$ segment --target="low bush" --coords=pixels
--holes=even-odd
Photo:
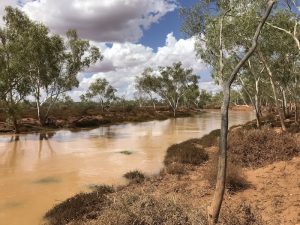
[[[102,185],[104,186],[99,186],[95,187],[95,191],[88,193],[81,193],[74,196],[57,205],[45,214],[45,217],[51,225],[60,225],[67,224],[72,221],[76,220],[93,219],[95,218],[95,214],[93,212],[97,211],[101,211],[103,207],[107,204],[107,199],[106,195],[114,192],[113,187]]]
[[[141,172],[137,170],[133,171],[131,171],[124,174],[124,177],[130,181],[130,183],[142,183],[145,179],[146,178],[144,174]]]
[[[173,163],[180,163],[187,164],[200,165],[204,162],[208,160],[209,157],[207,153],[203,147],[199,146],[195,143],[197,139],[192,139],[182,143],[173,145],[168,148],[167,151],[164,161],[165,165],[167,165]]]
[[[209,147],[210,147],[218,145],[218,140],[220,136],[220,129],[216,129],[218,130],[214,130],[209,133],[210,134],[205,135],[201,138],[199,140],[198,144],[202,145],[204,148]]]
[[[300,153],[300,148],[292,135],[287,133],[277,133],[272,130],[263,129],[261,130],[251,130],[247,131],[241,130],[237,130],[230,133],[229,138],[229,157],[232,162],[237,165],[244,167],[261,167],[273,163],[277,161],[285,160],[289,160]]]
[[[230,162],[228,162],[226,178],[226,187],[228,191],[232,194],[236,192],[244,190],[250,187],[250,183],[247,180],[242,168]],[[216,183],[218,168],[218,159],[215,155],[206,168],[205,167],[204,178],[209,182],[210,186],[214,188]]]

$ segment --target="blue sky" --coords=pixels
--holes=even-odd
[[[169,33],[173,32],[173,35],[177,38],[175,39],[183,38],[186,36],[180,31],[181,27],[182,21],[179,14],[179,8],[178,8],[172,12],[169,12],[168,14],[161,18],[159,22],[152,25],[148,30],[144,31],[144,34],[140,41],[141,44],[148,46],[152,48],[156,51],[158,46],[159,47],[164,46],[165,42],[165,38]],[[195,3],[199,1],[200,0],[180,0],[179,2],[178,0],[179,6],[180,7],[190,7],[194,5]]]

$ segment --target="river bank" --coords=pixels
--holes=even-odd
[[[128,185],[116,187],[98,186],[93,192],[79,194],[57,205],[46,214],[47,224],[103,224],[107,225],[134,224],[206,224],[206,209],[213,195],[216,158],[218,150],[218,131],[214,131],[200,139],[193,139],[170,147],[167,152],[164,169],[156,176],[145,178],[138,176],[132,179]],[[297,190],[299,186],[299,175],[298,171],[300,164],[300,137],[296,130],[292,128],[293,133],[281,133],[278,127],[278,120],[268,118],[264,120],[265,127],[261,130],[256,130],[254,121],[241,126],[235,126],[230,129],[229,145],[230,151],[228,180],[225,201],[221,218],[222,224],[239,225],[245,224],[250,225],[275,224],[296,225],[300,219],[297,211],[300,201],[300,196]],[[295,127],[290,119],[289,127]],[[196,161],[192,160],[198,157]]]
[[[48,117],[48,118],[43,126],[38,119],[34,110],[29,110],[18,120],[19,133],[34,133],[54,131],[62,129],[68,129],[72,130],[90,128],[119,124],[129,122],[145,122],[155,120],[165,120],[170,118],[174,118],[173,112],[172,112],[166,107],[157,107],[156,111],[153,108],[146,107],[142,108],[136,108],[128,110],[120,110],[102,111],[96,108],[77,113],[74,109],[70,110],[64,109],[59,110],[59,109],[52,113],[53,115]],[[176,118],[188,117],[200,113],[219,110],[220,109],[195,109],[181,108],[176,113]],[[1,114],[0,119],[0,134],[7,134],[15,133],[14,127],[5,121],[5,116]],[[238,105],[236,106],[231,106],[229,110],[236,111],[253,111],[253,108],[245,105]]]
[[[119,124],[129,122],[145,122],[155,120],[165,120],[170,118],[174,118],[173,113],[167,110],[157,110],[155,111],[151,109],[141,109],[128,112],[119,111],[113,112],[107,112],[99,113],[95,112],[85,115],[78,115],[52,116],[47,119],[46,123],[43,127],[38,119],[34,117],[25,117],[19,120],[19,133],[37,133],[51,131],[56,131],[62,129],[68,129],[72,130],[89,128],[93,128],[105,125],[105,126]],[[179,110],[176,114],[176,118],[188,117],[202,112],[198,110]],[[4,122],[0,122],[0,134],[10,133],[14,133],[14,128],[9,124]]]

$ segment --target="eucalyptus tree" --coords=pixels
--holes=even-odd
[[[183,106],[184,104],[187,108],[191,108],[194,107],[199,108],[200,104],[200,91],[198,86],[199,85],[195,83],[194,86],[192,86],[186,90],[186,92],[183,97],[182,100]]]
[[[185,9],[181,11],[185,19],[183,27],[183,31],[192,36],[196,35],[197,39],[196,48],[197,55],[213,67],[213,71],[214,77],[222,87],[223,93],[223,101],[221,109],[221,131],[218,170],[216,188],[211,205],[208,209],[208,219],[210,224],[217,224],[224,194],[225,188],[227,161],[227,146],[228,124],[228,111],[230,100],[230,91],[232,84],[236,79],[237,75],[240,70],[255,51],[261,31],[272,10],[276,0],[268,0],[267,5],[265,0],[257,1],[247,1],[236,0],[221,1],[206,1],[208,4],[202,1],[191,9]],[[246,49],[244,43],[251,43]],[[231,67],[233,62],[235,62],[235,66]],[[209,8],[214,8],[213,13]],[[258,17],[252,15],[259,15],[259,19]],[[241,21],[245,22],[242,25]]]
[[[264,72],[265,68],[262,66],[257,58],[257,54],[255,54],[252,58],[248,60],[245,67],[240,71],[239,76],[236,83],[242,87],[241,91],[245,93],[246,94],[255,110],[256,120],[256,124],[259,129],[261,126],[261,103],[262,91],[263,83],[265,80]]]
[[[88,41],[79,38],[75,30],[69,30],[66,35],[66,41],[61,37],[57,35],[51,35],[47,27],[42,24],[31,21],[24,13],[17,9],[11,7],[7,7],[4,19],[6,22],[4,29],[1,33],[2,46],[11,46],[10,51],[14,50],[1,58],[15,62],[14,64],[10,63],[10,70],[18,71],[19,76],[14,75],[12,79],[12,72],[8,75],[10,84],[20,84],[18,87],[22,86],[22,96],[17,98],[22,99],[27,96],[29,91],[35,99],[37,110],[37,115],[41,123],[44,123],[53,104],[58,100],[60,96],[73,88],[78,86],[79,83],[76,77],[78,73],[88,67],[102,57],[98,48],[91,46]],[[43,116],[41,112],[42,106],[47,106]],[[2,71],[9,71],[7,69]],[[21,92],[17,91],[20,95]],[[5,94],[4,90],[2,93]]]
[[[109,82],[104,78],[97,78],[89,87],[87,92],[83,97],[82,95],[82,99],[85,98],[89,100],[93,100],[93,99],[100,103],[102,109],[102,113],[103,112],[105,108],[109,108],[111,104],[116,98],[116,94],[117,90],[109,84]]]
[[[156,110],[156,100],[155,95],[156,95],[154,91],[155,81],[156,80],[152,79],[153,69],[148,67],[147,69],[146,67],[141,75],[141,76],[136,77],[135,83],[136,83],[135,87],[139,94],[145,93],[150,99],[151,103],[152,101],[153,109]]]
[[[153,82],[152,81],[153,86],[152,87],[154,92],[160,96],[163,100],[167,102],[172,109],[174,118],[176,117],[176,113],[178,109],[180,101],[191,91],[195,91],[199,89],[198,85],[198,81],[199,77],[193,73],[193,69],[184,69],[181,62],[172,64],[174,66],[160,67],[159,70],[159,74],[156,76],[152,76]]]
[[[98,59],[102,59],[99,49],[93,46],[90,46],[89,41],[80,39],[75,30],[69,30],[66,34],[66,42],[58,35],[49,36],[48,29],[41,25],[33,23],[33,42],[30,49],[33,53],[32,58],[28,63],[30,71],[30,77],[32,84],[33,92],[36,102],[38,117],[43,124],[47,118],[50,110],[53,105],[59,98],[63,94],[75,87],[78,87],[79,83],[77,79],[78,73],[89,67],[92,64],[96,63]],[[41,114],[41,106],[47,106],[44,115]]]
[[[170,106],[173,112],[173,116],[176,117],[176,113],[179,107],[179,104],[186,98],[191,98],[191,93],[195,93],[199,90],[198,83],[199,77],[193,74],[193,69],[184,69],[181,62],[176,62],[171,66],[163,67],[159,67],[159,71],[155,71],[150,68],[146,68],[141,76],[136,78],[136,86],[138,90],[142,90],[143,92],[148,94],[152,102],[156,100],[152,97],[156,95]]]
[[[28,75],[27,65],[24,59],[30,57],[30,52],[27,51],[28,42],[30,41],[30,22],[28,18],[23,16],[23,15],[20,11],[16,11],[9,7],[10,8],[6,8],[6,13],[4,17],[5,26],[0,30],[0,97],[7,110],[8,117],[12,122],[16,133],[18,133],[18,116],[20,112],[19,103],[23,101],[28,96],[31,91],[31,86],[30,81],[27,75]]]
[[[272,89],[274,102],[279,116],[282,130],[285,131],[286,127],[284,120],[285,120],[286,96],[287,88],[292,79],[291,75],[290,70],[296,58],[299,53],[298,49],[294,47],[294,43],[293,39],[289,37],[289,34],[276,29],[270,26],[267,26],[263,33],[262,38],[264,41],[261,42],[258,51],[259,58],[261,62],[264,66],[270,82]],[[279,15],[281,19],[285,19],[278,13],[271,17],[272,20]]]
[[[298,51],[298,55],[300,51],[300,32],[299,34],[300,26],[300,19],[298,14],[294,13],[290,10],[281,10],[272,16],[271,21],[268,22],[267,25],[272,28],[276,30],[285,34],[285,38],[289,39],[293,41],[294,42],[289,44],[292,46],[288,46],[297,49]],[[290,92],[291,96],[291,98],[293,98],[295,106],[295,122],[298,123],[298,115],[299,93],[299,76],[297,67],[299,66],[299,59],[296,59],[292,64],[291,69],[292,81],[288,87],[288,91]]]

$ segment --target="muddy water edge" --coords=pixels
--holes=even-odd
[[[128,171],[138,169],[149,175],[158,173],[163,165],[163,161],[166,150],[170,145],[192,138],[200,137],[220,127],[220,115],[218,111],[211,111],[191,117],[138,123],[130,123],[118,125],[104,126],[95,129],[73,132],[66,130],[49,133],[18,135],[0,135],[0,225],[37,225],[41,223],[43,214],[54,205],[81,191],[89,191],[92,186],[98,184],[121,185],[127,181],[121,176]],[[230,125],[242,124],[254,119],[254,113],[248,112],[231,111],[230,116]]]

